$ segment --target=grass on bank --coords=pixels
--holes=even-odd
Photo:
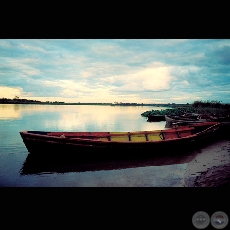
[[[181,107],[176,106],[173,108],[166,109],[164,110],[154,110],[146,111],[141,114],[141,116],[146,117],[153,115],[178,115],[178,116],[182,115],[186,113],[191,113],[202,114],[210,116],[224,117],[230,115],[230,104],[228,103],[222,103],[219,101],[212,101],[206,100],[208,101],[195,101],[191,104],[187,104],[184,106],[179,106]]]

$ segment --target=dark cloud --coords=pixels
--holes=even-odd
[[[213,52],[213,56],[217,59],[219,63],[225,65],[229,66],[230,64],[230,46],[223,46],[219,48],[218,48]]]

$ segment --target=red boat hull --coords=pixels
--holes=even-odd
[[[50,132],[28,131],[20,132],[20,134],[28,151],[32,153],[45,154],[49,153],[53,155],[60,154],[64,155],[68,154],[72,154],[80,158],[94,159],[101,158],[111,158],[122,157],[126,158],[139,157],[146,155],[154,156],[155,155],[162,155],[165,153],[177,154],[183,152],[192,148],[196,145],[204,143],[204,141],[209,140],[217,134],[221,126],[220,122],[215,124],[210,126],[202,127],[203,130],[198,131],[193,127],[184,127],[180,129],[173,129],[148,132],[148,131],[130,133],[130,132],[123,133],[93,132]],[[154,139],[158,138],[158,140]]]

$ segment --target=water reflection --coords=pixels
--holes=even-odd
[[[0,159],[0,184],[6,186],[71,186],[78,186],[119,185],[128,186],[133,185],[150,186],[165,186],[165,182],[169,187],[173,183],[168,183],[168,175],[175,180],[172,173],[179,172],[178,169],[181,169],[181,165],[172,166],[175,164],[179,164],[187,161],[185,156],[174,158],[167,158],[133,160],[93,162],[87,163],[72,161],[70,159],[50,158],[28,154],[25,146],[19,134],[21,130],[61,131],[128,131],[149,130],[164,129],[165,122],[147,122],[145,118],[140,115],[145,111],[157,108],[145,106],[136,107],[102,106],[78,105],[74,106],[70,105],[0,105]],[[159,167],[159,165],[168,165],[168,167]],[[87,172],[85,173],[73,173],[75,172]],[[46,173],[52,173],[47,175]]]
[[[73,156],[51,156],[49,157],[42,154],[41,155],[29,153],[20,171],[21,175],[35,174],[54,173],[82,172],[91,171],[112,170],[116,170],[129,168],[133,168],[153,166],[159,166],[179,164],[183,164],[192,161],[195,156],[193,151],[188,151],[188,152],[171,156],[169,155],[151,157],[149,156],[139,158],[127,159],[115,159],[117,160],[108,159],[106,160],[80,161]]]
[[[0,120],[9,120],[21,118],[21,114],[19,108],[19,106],[17,105],[10,105],[0,104]]]
[[[23,130],[27,129],[32,130],[63,131],[131,131],[148,130],[165,129],[165,122],[152,123],[146,122],[146,118],[141,116],[141,113],[146,110],[150,110],[154,108],[153,106],[138,106],[134,107],[116,106],[83,105],[18,105],[10,104],[4,105],[3,103],[0,107],[0,120],[19,120]],[[164,109],[160,107],[156,109]]]
[[[24,116],[30,115],[38,113],[51,112],[57,111],[58,108],[61,109],[60,107],[51,106],[43,105],[39,105],[25,104],[27,105],[19,104],[0,104],[0,120],[11,120],[20,119]],[[59,111],[61,111],[60,109]]]

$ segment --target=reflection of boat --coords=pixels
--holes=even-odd
[[[163,155],[163,151],[167,153],[169,150],[173,155],[173,149],[177,149],[174,152],[184,151],[184,147],[188,147],[190,143],[192,146],[208,138],[217,132],[221,125],[220,123],[210,122],[200,124],[197,125],[174,128],[163,130],[132,132],[53,132],[31,131],[22,131],[20,134],[29,152],[43,154],[41,153],[51,154],[55,156],[58,154],[65,155],[69,153],[75,155],[80,159],[82,158],[89,159],[124,158],[132,158],[136,156],[142,157],[146,155],[154,156],[158,154]]]
[[[29,153],[20,171],[20,175],[37,174],[57,173],[80,172],[94,171],[109,170],[117,170],[121,169],[143,167],[154,166],[158,166],[178,164],[182,164],[190,162],[194,157],[194,152],[189,150],[188,151],[184,151],[183,155],[168,156],[171,154],[169,154],[163,157],[148,157],[140,159],[136,158],[137,159],[127,160],[123,159],[117,160],[106,160],[84,161],[80,162],[76,160],[73,156],[71,157],[60,156],[56,157],[51,157],[38,154],[33,154]]]

